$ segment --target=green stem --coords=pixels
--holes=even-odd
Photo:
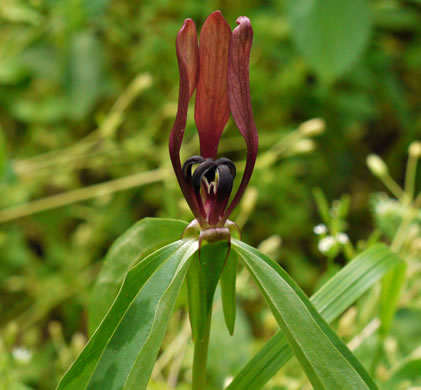
[[[334,256],[330,255],[329,255],[327,259],[327,273],[328,275],[332,275],[334,271]]]
[[[387,173],[380,177],[380,178],[383,182],[383,183],[390,191],[396,198],[401,200],[404,198],[405,194],[403,190],[401,188],[391,176]]]
[[[416,177],[417,157],[409,153],[409,157],[407,165],[405,181],[405,190],[406,200],[408,204],[412,202],[414,197],[414,194]]]
[[[416,211],[411,206],[407,206],[408,208],[405,213],[400,224],[393,240],[390,247],[392,251],[398,254],[400,252],[403,242],[404,241],[408,231],[408,229],[412,222],[414,217],[415,217]]]
[[[170,170],[162,168],[139,173],[86,187],[81,188],[36,200],[9,208],[0,210],[0,223],[6,222],[38,213],[90,199],[111,194],[147,184],[158,182],[163,180],[170,175]]]
[[[195,341],[194,350],[193,367],[192,390],[205,390],[206,382],[206,371],[209,341],[211,322],[212,313],[212,309],[210,309],[204,332],[203,339]]]

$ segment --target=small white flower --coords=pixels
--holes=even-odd
[[[313,231],[316,235],[320,235],[325,234],[327,233],[327,229],[326,225],[322,224],[317,224],[313,229]]]
[[[393,199],[385,198],[382,197],[380,201],[376,204],[375,209],[376,214],[381,215],[394,214],[398,214],[398,215],[402,213],[401,206],[398,201]]]
[[[336,238],[337,241],[342,244],[345,244],[349,242],[349,238],[347,234],[345,233],[338,233],[335,238]]]
[[[322,253],[328,252],[336,242],[335,238],[331,236],[327,236],[319,241],[318,248]]]
[[[14,359],[21,363],[27,363],[31,360],[32,356],[32,352],[26,348],[22,347],[17,347],[12,349],[12,354],[14,358]]]

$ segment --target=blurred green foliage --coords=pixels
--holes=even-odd
[[[347,209],[324,222],[334,234],[346,232],[351,242],[367,239],[376,226],[386,239],[392,237],[400,214],[393,200],[372,194],[382,189],[381,183],[373,179],[365,165],[366,155],[377,152],[387,162],[391,175],[403,184],[408,145],[421,136],[421,2],[417,0],[339,0],[219,1],[45,0],[1,0],[0,5],[0,233],[0,389],[52,389],[86,341],[88,306],[91,289],[109,245],[138,219],[147,216],[191,219],[170,167],[166,143],[177,108],[178,74],[174,45],[176,35],[185,18],[190,17],[200,26],[208,14],[219,7],[232,27],[238,15],[247,15],[255,28],[250,77],[254,113],[260,137],[260,157],[247,194],[233,219],[241,220],[245,242],[265,245],[309,294],[313,291],[332,260],[338,266],[348,260],[346,249],[335,248],[335,256],[326,258],[312,229],[321,222],[312,192],[318,186],[329,201],[348,195],[339,202]],[[249,279],[240,273],[239,290],[242,311],[238,338],[255,347],[276,329]],[[222,153],[238,162],[244,158],[244,142],[231,121],[221,141]],[[317,116],[326,121],[325,132],[314,139],[297,136],[299,124]],[[184,157],[197,153],[198,147],[191,106],[184,146]],[[221,384],[222,368],[239,369],[237,360],[223,366],[211,357],[210,366],[215,383]],[[165,351],[184,322],[176,318],[169,330]],[[157,372],[151,388],[166,388]],[[182,368],[188,378],[188,349]],[[387,208],[387,214],[375,213],[378,207]],[[222,335],[213,348],[222,349]]]

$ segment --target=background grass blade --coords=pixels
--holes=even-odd
[[[129,267],[155,250],[179,239],[184,229],[188,225],[183,221],[160,218],[145,218],[134,225],[121,236],[112,246],[107,254],[101,271],[98,277],[92,292],[89,308],[89,329],[91,335],[107,312],[117,295]]]
[[[332,322],[346,309],[391,270],[402,261],[383,244],[378,244],[372,246],[358,256],[333,277],[311,297],[311,302],[327,322]],[[293,355],[285,337],[279,330],[269,341],[250,361],[233,380],[227,389],[231,390],[248,389],[260,389]]]
[[[380,317],[381,323],[379,331],[380,336],[384,339],[389,334],[396,311],[398,307],[399,299],[406,281],[407,263],[403,262],[391,272],[385,276],[383,280],[381,293],[380,296]]]
[[[343,389],[377,389],[376,385],[359,362],[337,335],[331,329],[323,319],[306,296],[289,276],[278,264],[255,249],[240,241],[235,240],[233,247],[238,253],[256,281],[266,300],[269,304],[276,319],[289,343],[292,350],[315,388],[336,390]]]
[[[410,384],[414,386],[413,389],[416,389],[421,383],[421,358],[417,358],[415,359],[411,359],[405,362],[395,371],[391,377],[382,387],[383,390],[390,390],[403,389],[405,385],[409,385]]]
[[[180,240],[155,252],[136,265],[129,271],[118,296],[112,307],[84,349],[59,384],[58,389],[62,390],[105,389],[109,390],[136,389],[146,389],[147,384],[171,314],[188,267],[190,258],[197,249],[197,243],[191,240],[185,241]]]

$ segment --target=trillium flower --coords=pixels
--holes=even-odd
[[[255,163],[258,146],[258,136],[252,113],[249,84],[249,58],[253,35],[251,24],[248,18],[242,16],[237,19],[238,26],[232,31],[220,11],[215,11],[206,20],[201,31],[199,45],[195,23],[190,19],[186,19],[177,36],[176,48],[180,77],[178,108],[176,118],[170,136],[169,148],[172,164],[181,189],[202,231],[208,230],[218,231],[226,225],[228,217],[240,200],[250,179]],[[247,146],[247,158],[244,173],[236,194],[229,203],[236,171],[234,163],[227,158],[218,156],[218,146],[220,138],[231,114]],[[188,159],[181,166],[180,151],[185,129],[189,101],[196,89],[195,111],[194,115],[200,142],[200,156],[194,156]]]

